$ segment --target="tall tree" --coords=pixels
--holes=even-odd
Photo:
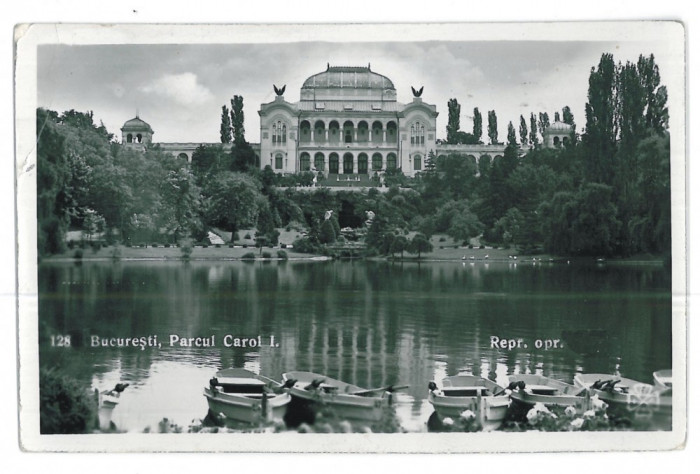
[[[648,58],[640,55],[637,65],[642,87],[645,95],[646,111],[645,116],[647,128],[657,133],[662,133],[667,128],[668,124],[667,94],[666,87],[660,85],[660,75],[653,53]]]
[[[474,118],[473,119],[473,135],[477,143],[481,143],[481,139],[483,134],[483,124],[482,115],[476,106],[473,111]]]
[[[522,146],[526,146],[528,143],[528,132],[527,125],[525,119],[522,114],[521,116],[520,114],[520,123],[519,132],[521,143]]]
[[[537,120],[534,114],[535,113],[531,113],[530,118],[530,143],[534,146],[538,145],[539,141],[537,131]]]
[[[220,137],[221,143],[228,144],[226,143],[231,143],[232,139],[231,121],[230,112],[227,106],[223,104],[222,109],[221,121],[220,132]]]
[[[515,146],[519,145],[517,143],[515,127],[513,125],[511,120],[508,125],[508,127],[507,142],[509,146]]]
[[[554,122],[559,122],[561,121],[560,117],[560,113],[557,111],[555,111]]]
[[[545,113],[539,113],[538,128],[542,137],[544,137],[544,133],[547,128],[549,127],[550,123],[549,117],[547,112],[543,112]]]
[[[616,101],[616,70],[612,54],[604,53],[601,57],[598,67],[591,70],[589,78],[588,100],[585,107],[586,119],[586,132],[583,138],[590,159],[587,168],[588,176],[591,181],[609,184],[612,182],[616,139],[615,117]]]
[[[562,119],[563,123],[569,124],[575,126],[574,117],[569,106],[564,106],[562,110]]]
[[[231,99],[231,109],[230,113],[231,117],[231,126],[233,143],[236,145],[245,141],[244,115],[243,106],[243,96],[234,95],[233,99]]]
[[[490,140],[490,144],[498,144],[498,131],[497,118],[495,110],[488,111],[488,135]]]
[[[453,98],[448,100],[448,113],[447,136],[447,142],[450,144],[455,144],[457,139],[457,133],[460,128],[460,115],[461,107],[456,98]]]

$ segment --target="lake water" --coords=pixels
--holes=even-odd
[[[590,265],[558,263],[393,263],[362,261],[216,262],[206,261],[174,262],[125,262],[43,263],[39,266],[40,364],[44,367],[59,366],[87,388],[106,389],[121,381],[129,383],[112,418],[119,430],[143,431],[147,426],[154,430],[164,417],[184,427],[207,414],[207,402],[201,392],[217,369],[240,366],[279,380],[283,372],[295,370],[312,371],[368,388],[397,384],[411,385],[397,396],[397,414],[404,430],[423,431],[433,410],[427,400],[427,384],[464,371],[507,384],[506,377],[514,373],[539,373],[571,383],[576,372],[614,373],[651,384],[654,370],[671,368],[671,277],[667,268],[651,265]],[[161,348],[91,348],[91,337],[146,337],[156,335]],[[169,347],[169,335],[184,337],[215,337],[216,347]],[[263,347],[245,348],[223,347],[225,335],[241,338],[262,338]],[[510,350],[493,347],[492,338],[522,340],[521,347]],[[563,348],[536,348],[536,341],[559,340]],[[71,335],[71,348],[56,347],[58,335]],[[280,347],[268,347],[271,335]]]

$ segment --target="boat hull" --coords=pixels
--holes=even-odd
[[[283,374],[283,380],[295,379],[297,383],[289,389],[289,393],[299,405],[314,412],[313,419],[320,408],[329,408],[337,418],[373,422],[380,421],[391,404],[391,397],[384,392],[373,393],[366,396],[353,395],[354,392],[362,392],[362,388],[357,386],[326,377],[322,375],[309,372],[291,372]],[[312,382],[323,378],[324,383],[316,389],[306,389]]]
[[[209,410],[215,415],[219,415],[223,414],[226,419],[253,424],[278,422],[283,420],[287,406],[291,400],[290,395],[286,393],[276,395],[265,400],[261,398],[253,398],[246,396],[222,393],[217,390],[215,391],[210,388],[205,388],[204,395],[207,399]]]
[[[541,403],[549,407],[565,407],[572,406],[576,409],[578,413],[583,413],[590,408],[590,398],[586,396],[584,389],[561,381],[540,375],[525,374],[523,375],[512,375],[508,377],[509,382],[525,382],[525,390],[518,389],[511,392],[510,396],[512,400],[526,408],[532,407],[537,403]],[[551,389],[553,394],[547,394],[537,393],[537,390],[528,387],[546,387]]]
[[[508,394],[496,395],[496,393],[503,392],[503,388],[489,380],[474,376],[467,376],[460,375],[452,377],[448,377],[443,380],[443,391],[430,390],[428,400],[433,406],[440,421],[447,417],[454,418],[461,416],[464,411],[469,410],[473,412],[481,424],[484,430],[488,431],[499,428],[506,416],[510,401]],[[488,391],[483,396],[448,396],[444,394],[450,389],[458,390],[463,387],[482,387]]]

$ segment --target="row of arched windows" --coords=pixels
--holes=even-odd
[[[342,155],[342,162],[339,154],[334,152],[328,155],[328,160],[326,163],[326,155],[321,152],[317,152],[313,158],[313,167],[316,171],[325,172],[327,163],[329,173],[334,174],[339,174],[342,166],[342,174],[350,174],[354,173],[363,174],[367,174],[371,165],[371,170],[378,171],[384,169],[384,160],[386,160],[386,169],[395,169],[397,165],[396,153],[388,153],[385,158],[381,153],[375,153],[370,157],[365,153],[361,153],[357,154],[357,169],[355,172],[355,155],[349,152]],[[311,155],[304,151],[300,156],[300,171],[310,171],[312,167]],[[277,154],[279,155],[281,160],[281,154]]]
[[[312,129],[311,124],[308,120],[304,120],[300,124],[299,134],[300,142],[307,143],[312,141],[317,142],[343,143],[366,142],[378,143],[387,142],[395,142],[397,139],[397,124],[393,121],[388,122],[385,127],[382,122],[378,121],[373,122],[371,128],[368,122],[363,120],[357,123],[357,127],[353,121],[348,120],[343,123],[342,128],[338,121],[332,119],[326,130],[326,124],[320,120],[316,121]]]

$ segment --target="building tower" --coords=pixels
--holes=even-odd
[[[148,145],[152,143],[152,137],[154,133],[150,125],[137,116],[136,117],[127,121],[121,129],[122,133],[122,144],[127,146],[144,148]]]

